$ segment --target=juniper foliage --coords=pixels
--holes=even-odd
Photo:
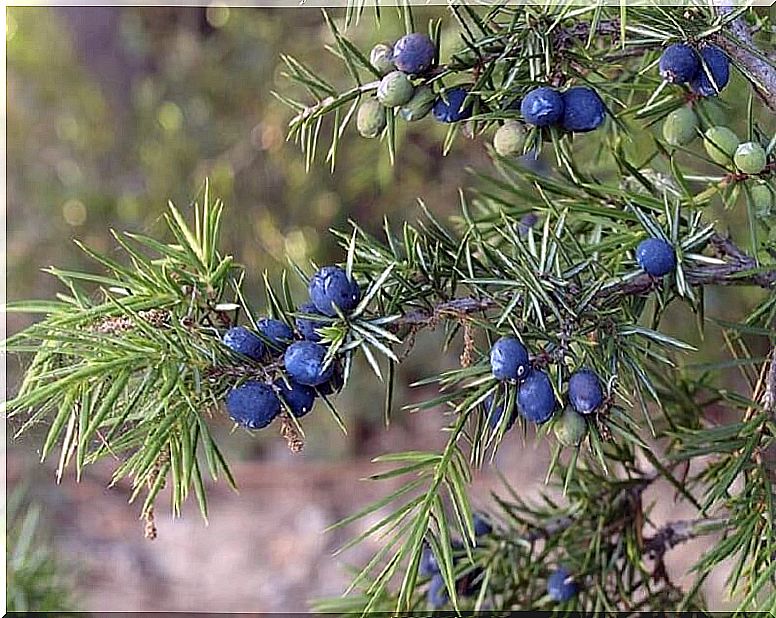
[[[440,64],[419,81],[443,95],[446,88],[466,83],[473,117],[450,125],[440,149],[446,154],[461,136],[487,140],[502,121],[521,119],[515,102],[536,85],[590,85],[603,98],[610,120],[586,135],[568,135],[555,128],[529,130],[523,152],[545,151],[555,158],[557,173],[541,174],[520,159],[496,156],[493,174],[476,173],[470,188],[460,193],[460,216],[442,223],[423,205],[419,222],[386,222],[380,239],[353,222],[349,231],[335,231],[346,257],[346,272],[360,283],[363,297],[352,313],[329,317],[299,314],[285,278],[275,286],[264,277],[269,314],[291,326],[299,315],[317,320],[329,363],[341,363],[346,384],[355,354],[362,354],[386,386],[385,421],[398,412],[393,396],[395,370],[423,328],[444,328],[447,345],[461,347],[461,366],[418,382],[437,386],[438,396],[414,408],[448,417],[446,446],[439,452],[406,452],[381,455],[373,481],[402,478],[399,488],[336,525],[369,520],[368,528],[341,549],[375,536],[383,544],[367,565],[355,571],[346,597],[319,602],[318,610],[343,612],[424,610],[428,582],[419,569],[424,546],[432,550],[453,609],[554,609],[545,584],[554,568],[563,565],[581,585],[569,607],[597,610],[704,609],[703,582],[731,555],[735,561],[726,585],[739,610],[776,610],[776,532],[773,527],[776,474],[776,360],[773,355],[776,308],[776,220],[754,197],[756,187],[774,188],[772,61],[756,47],[756,33],[772,31],[768,19],[750,8],[577,5],[476,7],[456,3],[427,25]],[[132,233],[114,236],[127,255],[126,265],[87,250],[109,273],[98,275],[51,269],[67,289],[55,302],[13,303],[8,310],[41,312],[43,320],[8,341],[8,350],[33,356],[17,396],[6,405],[11,417],[50,424],[41,457],[59,452],[59,476],[71,464],[77,472],[105,456],[120,457],[115,478],[129,477],[149,522],[159,490],[169,483],[175,514],[192,490],[207,517],[205,473],[234,482],[227,462],[207,427],[231,387],[249,378],[272,382],[282,374],[282,362],[257,363],[228,351],[218,337],[244,313],[250,323],[256,315],[241,293],[246,273],[218,247],[222,205],[204,190],[192,225],[170,204],[168,243]],[[496,383],[487,364],[490,344],[504,334],[518,334],[532,353],[532,365],[547,372],[561,402],[571,373],[584,365],[603,377],[605,404],[585,421],[587,434],[579,446],[565,447],[551,435],[561,415],[536,429],[537,439],[553,443],[546,495],[530,503],[505,486],[506,497],[494,496],[493,532],[477,539],[468,489],[473,470],[490,463],[504,440],[534,432],[521,416],[508,435],[509,413],[492,427],[483,402],[491,398],[511,411],[518,387]],[[688,101],[699,118],[699,134],[712,125],[720,103],[662,82],[656,67],[661,49],[675,41],[718,44],[752,86],[745,100],[748,139],[763,144],[769,161],[760,174],[743,174],[710,159],[699,145],[674,146],[651,128]],[[349,86],[338,87],[296,58],[283,57],[287,76],[309,99],[286,93],[276,95],[297,111],[289,130],[312,166],[328,133],[327,160],[334,167],[341,136],[354,121],[359,102],[375,93],[381,73],[347,34],[366,25],[366,7],[358,1],[338,20],[324,12]],[[695,315],[697,331],[721,333],[730,354],[726,362],[693,363],[694,346],[660,329],[667,310],[682,304]],[[666,552],[689,539],[712,534],[721,539],[693,566],[689,588],[674,584],[665,567]],[[712,286],[751,287],[751,308],[735,323],[706,312],[705,291]],[[656,484],[670,485],[677,500],[696,509],[697,517],[654,528],[645,492]],[[633,251],[647,237],[665,239],[676,249],[676,269],[661,279],[639,270]],[[721,208],[745,210],[749,233],[732,240],[716,220]],[[397,136],[404,129],[399,114],[389,111],[382,138],[392,159],[401,156]],[[438,47],[444,27],[457,30],[461,46],[446,57]],[[292,414],[283,414],[283,434],[298,448],[302,427]],[[407,32],[423,30],[407,2],[396,10]],[[733,368],[749,388],[733,392],[722,379]],[[737,420],[721,424],[706,417],[711,407],[725,409]],[[333,420],[346,430],[333,397],[324,397]],[[306,282],[313,269],[292,264],[289,273]],[[378,19],[393,19],[393,9],[376,7]]]

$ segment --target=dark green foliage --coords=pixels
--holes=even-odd
[[[32,303],[11,308],[40,311],[46,318],[9,342],[10,350],[34,354],[18,397],[7,404],[12,417],[51,425],[41,453],[46,457],[61,445],[60,471],[73,461],[76,471],[110,453],[123,456],[115,475],[132,477],[136,494],[146,489],[145,512],[166,480],[171,482],[175,513],[192,486],[205,512],[201,466],[228,477],[228,465],[210,436],[208,411],[216,411],[230,389],[253,379],[272,384],[284,373],[325,393],[347,383],[357,353],[386,384],[385,419],[396,413],[393,397],[395,369],[423,328],[441,328],[448,346],[461,346],[460,366],[417,381],[437,389],[434,398],[412,405],[416,412],[446,414],[446,441],[442,449],[385,454],[371,480],[392,479],[392,492],[340,522],[369,521],[365,531],[345,544],[343,550],[372,536],[381,542],[370,562],[357,568],[346,598],[321,603],[318,609],[331,612],[408,611],[441,605],[455,609],[554,609],[546,584],[559,564],[580,584],[574,607],[587,610],[693,610],[705,607],[700,585],[731,554],[735,565],[728,585],[741,610],[775,606],[772,468],[776,366],[763,351],[774,346],[776,247],[764,240],[751,191],[760,182],[772,183],[772,164],[757,174],[729,174],[731,163],[644,131],[688,102],[683,87],[667,85],[657,70],[658,56],[670,42],[720,40],[745,9],[724,16],[706,7],[689,7],[687,15],[665,7],[494,6],[477,8],[453,3],[449,9],[460,45],[410,85],[441,94],[442,120],[450,123],[441,149],[448,153],[457,135],[479,136],[519,116],[515,104],[544,83],[561,92],[585,84],[596,92],[612,117],[596,132],[576,137],[549,125],[528,130],[523,148],[542,150],[555,166],[542,174],[519,159],[495,158],[495,173],[478,175],[460,196],[460,213],[449,223],[440,222],[421,202],[418,222],[385,222],[380,237],[357,223],[335,233],[345,255],[344,279],[360,283],[361,298],[337,312],[330,301],[297,306],[285,281],[265,289],[271,316],[290,325],[294,316],[301,340],[266,365],[240,363],[217,340],[240,312],[256,315],[245,302],[240,269],[217,249],[221,209],[206,196],[191,230],[173,207],[168,217],[172,242],[165,244],[141,235],[118,236],[130,266],[94,254],[110,274],[88,275],[51,269],[68,288],[58,303]],[[312,165],[326,118],[334,124],[328,158],[333,164],[341,136],[362,99],[378,92],[381,73],[344,33],[364,7],[350,6],[342,28],[325,14],[343,70],[354,84],[341,92],[298,60],[284,56],[289,77],[315,101],[309,105],[285,98],[296,111],[289,128]],[[531,503],[505,488],[507,497],[494,497],[493,532],[478,537],[467,490],[474,470],[490,462],[504,440],[530,433],[553,447],[547,478],[553,488]],[[714,532],[722,539],[695,565],[689,590],[677,587],[665,571],[665,553],[679,543]],[[661,482],[695,517],[656,528],[645,491]],[[494,375],[490,352],[503,333],[519,333],[525,354],[504,376]],[[773,159],[773,123],[750,98],[745,130]],[[732,322],[707,298],[727,286],[739,286],[746,301]],[[572,393],[571,375],[584,365],[598,377],[593,409]],[[719,363],[692,363],[702,336],[719,338],[733,357]],[[717,213],[740,209],[748,225],[731,240],[717,221]],[[667,332],[664,318],[677,310],[697,316],[697,331]],[[395,158],[398,111],[387,111],[384,141]],[[692,100],[701,132],[712,127],[709,101]],[[723,406],[736,420],[720,424],[705,418],[711,406]],[[728,368],[740,370],[744,386],[732,390],[723,379]],[[397,8],[407,32],[415,32],[413,11],[404,5]],[[432,20],[427,31],[438,55],[441,24]],[[290,266],[306,286],[309,268]],[[335,406],[324,396],[334,420],[344,427]],[[99,288],[99,294],[81,288],[82,279]]]

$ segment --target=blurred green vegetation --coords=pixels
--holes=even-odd
[[[396,224],[418,217],[417,197],[422,197],[442,219],[458,210],[458,188],[471,184],[463,172],[469,166],[490,172],[484,141],[459,140],[449,157],[440,157],[444,128],[425,120],[409,128],[401,124],[398,164],[391,169],[385,146],[348,131],[340,145],[337,166],[333,174],[322,160],[306,173],[300,149],[285,140],[286,124],[292,113],[271,95],[271,90],[293,91],[281,74],[280,53],[293,54],[345,87],[347,74],[324,46],[332,41],[318,8],[209,8],[153,7],[7,8],[8,128],[8,299],[51,297],[58,290],[55,280],[38,269],[53,264],[68,268],[94,268],[69,240],[76,236],[101,252],[113,250],[110,228],[162,233],[160,217],[169,198],[185,211],[207,178],[227,205],[223,247],[247,267],[247,299],[261,307],[260,275],[265,269],[275,274],[289,258],[300,264],[344,259],[327,228],[345,228],[350,217],[369,230],[378,232],[385,214]],[[382,386],[366,371],[355,372],[357,384],[340,397],[340,407],[357,422],[376,427],[382,416]],[[338,431],[323,409],[315,418],[314,454],[333,456],[363,448],[363,433],[356,428],[350,440],[326,439]],[[732,321],[742,314],[761,291],[715,290],[708,295],[709,312]],[[419,376],[439,369],[438,335],[431,335],[402,369],[396,384],[406,385]],[[403,26],[388,9],[377,29],[370,15],[350,34],[365,51],[375,42],[395,40]],[[741,83],[733,83],[714,112],[741,133],[747,124]],[[716,214],[743,239],[747,238],[744,207]],[[237,432],[229,444],[238,451],[252,451],[267,443]],[[692,338],[687,315],[677,312],[668,331]],[[418,9],[417,24],[445,13],[443,6]],[[442,35],[443,56],[457,44],[453,27]],[[9,315],[10,333],[26,325],[32,317]],[[725,353],[714,336],[703,345],[714,357]],[[638,138],[628,148],[648,150],[650,140]],[[412,396],[400,389],[394,401],[405,404]],[[19,366],[11,362],[10,384],[18,377]],[[734,105],[725,113],[724,102]]]
[[[73,590],[74,582],[63,562],[51,550],[47,542],[48,535],[42,519],[40,506],[30,502],[24,486],[19,486],[10,494],[6,511],[7,522],[6,531],[7,550],[6,559],[6,611],[11,612],[28,612],[32,611],[53,612],[73,611],[76,607]]]

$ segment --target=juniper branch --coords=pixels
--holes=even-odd
[[[752,31],[743,17],[740,16],[730,21],[728,30],[719,32],[714,35],[714,42],[728,54],[737,64],[745,69],[757,95],[771,111],[776,112],[776,66],[772,58],[763,53],[756,45]],[[733,9],[733,2],[726,2],[717,9],[721,15],[729,15]]]
[[[726,260],[724,264],[707,264],[686,270],[686,279],[689,284],[697,286],[714,285],[730,286],[735,285],[747,285],[770,289],[776,288],[776,269],[759,271],[756,260],[744,252],[729,238],[715,233],[708,242],[716,255]],[[434,326],[442,319],[457,319],[494,308],[498,304],[499,298],[478,298],[470,296],[446,300],[437,304],[430,309],[420,308],[412,310],[392,324],[394,330],[404,326],[414,330]],[[603,306],[622,296],[642,295],[650,293],[660,282],[645,272],[629,279],[618,281],[602,289],[594,298],[595,302]]]

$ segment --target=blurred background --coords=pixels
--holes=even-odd
[[[384,214],[396,222],[417,219],[419,196],[442,218],[456,211],[465,168],[486,169],[489,163],[483,142],[460,140],[448,158],[440,157],[444,129],[423,121],[417,130],[400,133],[400,157],[392,169],[384,146],[348,133],[341,144],[337,168],[332,174],[322,161],[306,173],[300,150],[284,138],[291,112],[270,94],[290,88],[281,75],[280,52],[298,56],[337,83],[338,70],[322,47],[332,39],[317,9],[143,7],[7,8],[8,126],[7,272],[9,300],[50,297],[58,290],[54,279],[39,270],[53,264],[70,269],[94,269],[70,241],[74,236],[101,252],[113,252],[109,228],[163,234],[161,216],[169,198],[186,212],[207,177],[227,207],[223,247],[248,269],[247,297],[257,306],[262,305],[259,282],[263,270],[276,274],[289,257],[299,264],[343,260],[327,228],[345,228],[350,217],[377,234]],[[144,541],[137,505],[127,506],[128,486],[107,487],[112,468],[96,465],[79,484],[69,475],[57,487],[51,465],[38,465],[34,434],[8,445],[8,485],[23,492],[11,539],[35,538],[63,575],[68,594],[41,594],[40,599],[60,598],[67,608],[96,611],[304,611],[312,598],[340,594],[349,580],[347,565],[359,566],[376,547],[367,544],[334,559],[331,552],[358,530],[323,533],[326,527],[390,490],[390,483],[374,484],[359,480],[373,472],[369,459],[385,451],[433,448],[444,441],[442,415],[396,413],[390,430],[382,428],[383,386],[366,370],[354,372],[355,383],[339,397],[338,406],[348,421],[349,435],[342,435],[322,406],[306,420],[307,444],[303,454],[290,456],[282,439],[271,431],[255,437],[239,431],[229,436],[230,422],[217,421],[222,444],[233,464],[241,494],[235,495],[223,484],[211,485],[210,525],[205,526],[194,506],[173,522],[159,503],[157,541]],[[547,458],[546,444],[516,437],[504,445],[495,466],[525,495],[540,489]],[[430,394],[406,385],[456,362],[457,350],[440,359],[440,335],[427,334],[401,369],[395,401],[406,405]],[[362,49],[399,36],[401,25],[390,12],[376,30],[370,17],[352,35]],[[487,510],[488,491],[500,486],[493,469],[477,475],[474,504]],[[675,559],[677,570],[691,562],[703,548],[690,543]],[[656,522],[683,516],[668,500],[655,510]],[[30,316],[7,315],[9,334],[29,324]],[[11,388],[21,376],[22,360],[8,359]],[[444,10],[431,7],[417,12],[418,24]],[[754,297],[739,298],[729,311],[742,312]],[[741,225],[740,216],[724,214],[731,226]],[[687,315],[678,315],[675,328],[680,331]],[[724,307],[724,295],[706,300]],[[58,609],[39,602],[28,609]],[[706,348],[720,353],[719,344],[712,341]],[[24,575],[15,576],[20,596]],[[38,510],[23,510],[31,502]]]

